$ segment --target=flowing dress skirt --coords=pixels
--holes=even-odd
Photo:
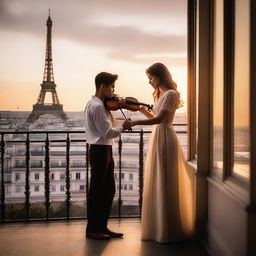
[[[145,167],[143,196],[142,215],[142,240],[154,240],[161,243],[165,243],[182,240],[193,234],[194,224],[192,195],[193,195],[192,176],[188,171],[180,145],[175,132],[171,124],[161,123],[153,127],[152,133],[149,141],[147,158]]]

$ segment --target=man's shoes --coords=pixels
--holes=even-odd
[[[91,233],[87,232],[89,233],[86,233],[86,237],[88,238],[100,240],[108,240],[112,237],[111,236],[105,233],[97,232]]]
[[[103,233],[113,238],[121,238],[123,235],[123,233],[119,233],[108,230],[110,229],[105,229]]]

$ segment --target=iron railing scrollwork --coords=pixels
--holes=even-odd
[[[70,205],[71,201],[70,184],[70,138],[69,133],[67,133],[66,146],[66,203],[67,219],[71,218],[70,217]]]
[[[4,177],[4,160],[5,148],[4,133],[2,133],[1,138],[1,216],[2,222],[4,222],[5,212],[5,194]]]
[[[46,132],[45,150],[45,200],[46,216],[46,220],[50,219],[49,218],[49,214],[50,200],[50,149],[49,134],[47,133]]]
[[[30,201],[30,184],[29,180],[30,174],[30,144],[29,133],[27,133],[26,144],[26,166],[25,183],[25,195],[26,199],[25,204],[26,212],[25,217],[26,215],[26,221],[30,220],[29,219],[29,215]]]

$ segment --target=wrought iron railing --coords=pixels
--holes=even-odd
[[[34,143],[44,143],[44,194],[45,220],[50,220],[49,214],[50,200],[50,188],[51,182],[50,169],[55,166],[50,166],[50,155],[51,157],[50,146],[51,143],[65,143],[65,156],[66,160],[65,169],[65,195],[66,215],[63,219],[69,220],[75,218],[70,215],[71,197],[71,169],[70,156],[74,155],[70,150],[72,143],[86,143],[85,158],[85,165],[86,177],[85,182],[86,202],[87,198],[89,185],[89,145],[87,144],[85,139],[73,138],[71,140],[71,135],[83,135],[85,131],[32,131],[28,132],[0,132],[1,138],[1,184],[1,221],[6,222],[5,214],[6,206],[6,195],[5,186],[7,183],[4,178],[4,174],[6,173],[5,167],[6,143],[21,143],[25,144],[25,150],[24,154],[25,160],[25,184],[25,197],[24,201],[25,205],[25,218],[21,221],[27,221],[31,220],[30,215],[31,202],[30,179],[30,173],[32,168],[31,163],[31,156],[33,156],[31,146]],[[139,186],[138,190],[139,201],[138,199],[139,209],[139,213],[137,217],[140,217],[140,213],[143,199],[142,197],[143,191],[143,180],[144,158],[144,134],[150,133],[150,131],[132,131],[131,134],[139,134],[139,159],[138,182]],[[117,190],[118,198],[118,218],[123,217],[121,212],[122,200],[122,191],[121,187],[122,183],[122,150],[123,146],[122,135],[120,135],[118,141],[118,192]],[[58,135],[65,135],[66,139],[49,139],[50,135]],[[37,134],[38,135],[44,135],[45,139],[31,139],[30,137]],[[23,139],[19,141],[17,135],[23,135]],[[13,135],[14,140],[9,140],[10,135]],[[177,133],[186,133],[186,131],[177,131]]]

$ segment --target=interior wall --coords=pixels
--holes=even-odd
[[[209,248],[213,255],[224,256],[241,256],[246,255],[247,242],[246,239],[247,219],[247,215],[245,209],[245,205],[237,200],[236,200],[234,195],[230,191],[226,191],[221,185],[218,185],[218,182],[209,179],[208,206],[208,244]]]

